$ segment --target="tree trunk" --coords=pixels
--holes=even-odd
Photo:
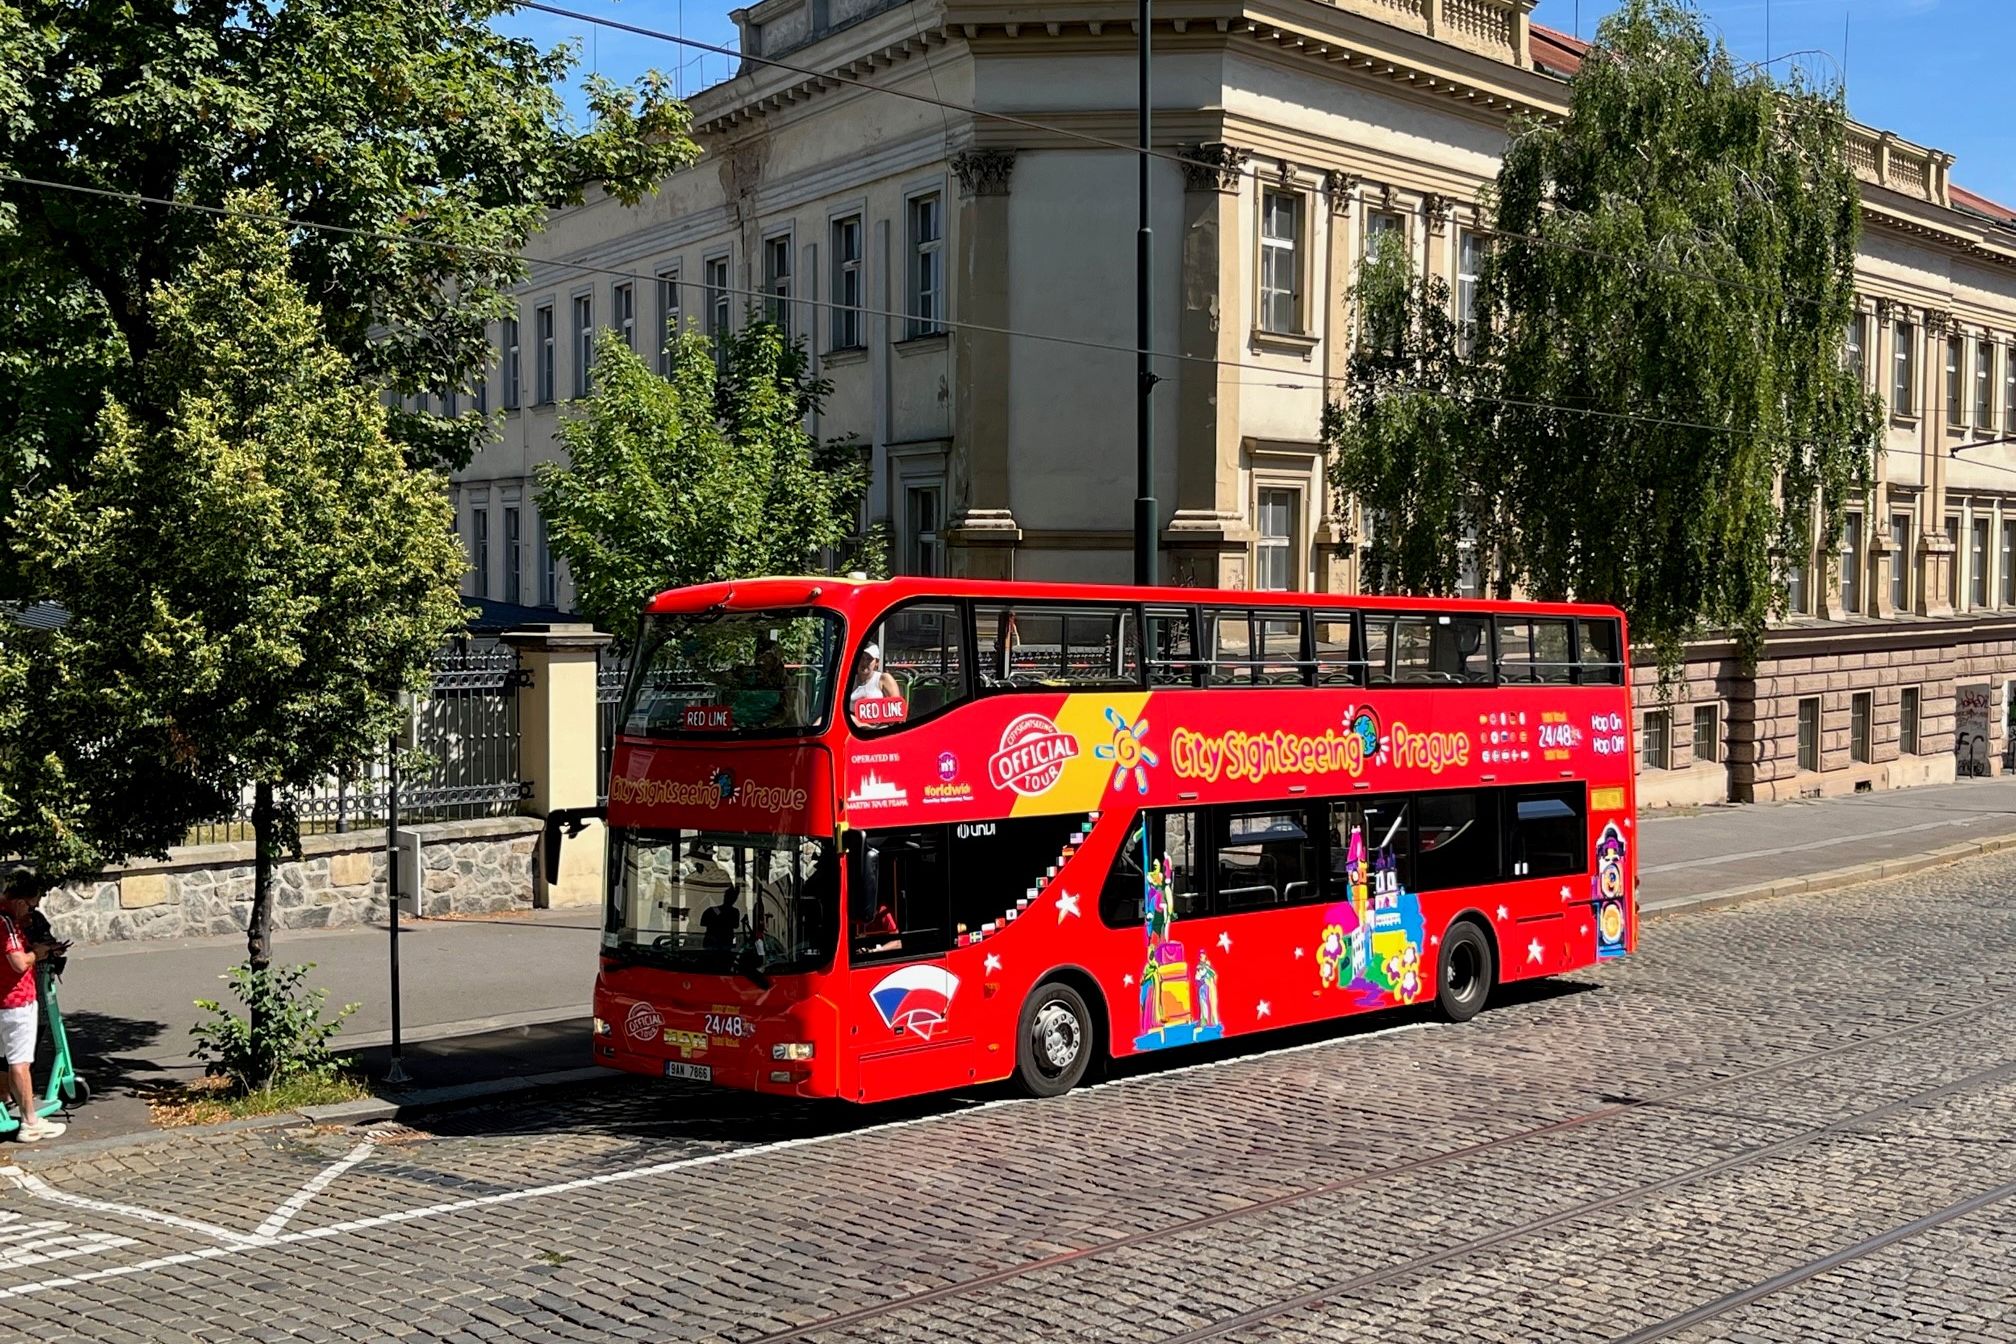
[[[256,784],[252,818],[255,847],[254,888],[247,929],[248,965],[256,972],[266,970],[271,963],[271,903],[276,819],[272,785],[263,781]]]

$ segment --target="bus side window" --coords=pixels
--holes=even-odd
[[[1586,619],[1579,622],[1580,650],[1579,680],[1584,684],[1621,685],[1624,678],[1618,626],[1615,620]]]
[[[1395,618],[1388,616],[1366,616],[1365,621],[1366,650],[1364,654],[1368,683],[1373,684],[1391,684],[1394,680],[1391,657]]]
[[[1498,624],[1501,680],[1507,684],[1565,684],[1573,681],[1574,664],[1571,622],[1565,618],[1499,617]]]
[[[1187,610],[1168,611],[1151,608],[1147,613],[1148,643],[1148,681],[1151,686],[1190,686],[1194,684],[1197,656],[1192,613]]]
[[[1197,864],[1198,814],[1189,811],[1147,814],[1134,825],[1112,865],[1100,899],[1101,920],[1111,927],[1139,927],[1153,918],[1169,921],[1205,913]],[[1150,909],[1149,884],[1144,878],[1144,826],[1147,866],[1155,881],[1155,909]]]
[[[847,690],[849,716],[857,727],[876,728],[921,720],[965,699],[969,693],[966,641],[959,607],[948,603],[914,603],[889,613],[873,630],[856,659]],[[877,668],[869,650],[880,655]]]
[[[931,826],[849,834],[849,887],[850,947],[855,963],[895,960],[942,952],[951,945],[948,927],[948,873],[945,826]]]
[[[1216,812],[1217,828],[1215,898],[1218,913],[1278,905],[1302,903],[1319,899],[1316,845],[1307,829],[1308,819],[1304,808],[1224,809]]]
[[[1242,611],[1215,611],[1207,613],[1206,618],[1212,641],[1212,665],[1209,669],[1209,683],[1213,685],[1245,685],[1254,682],[1255,643],[1253,639],[1249,614]]]
[[[1578,785],[1511,791],[1507,799],[1509,876],[1515,878],[1581,875],[1587,871],[1584,787]]]
[[[1499,809],[1495,798],[1472,791],[1419,794],[1414,800],[1419,837],[1416,858],[1419,891],[1429,891],[1490,884],[1500,880]]]
[[[1350,616],[1332,616],[1318,613],[1314,618],[1314,655],[1317,680],[1319,685],[1363,685],[1362,653],[1356,648],[1355,623]]]
[[[1331,846],[1330,899],[1347,899],[1354,883],[1371,888],[1380,874],[1390,872],[1399,885],[1413,891],[1413,845],[1408,796],[1339,800],[1331,804]],[[1351,842],[1354,830],[1360,838],[1355,855]]]

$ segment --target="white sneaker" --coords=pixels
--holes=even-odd
[[[36,1117],[21,1126],[16,1132],[15,1138],[18,1142],[29,1143],[60,1137],[65,1131],[67,1127],[64,1123],[51,1121],[45,1118]]]

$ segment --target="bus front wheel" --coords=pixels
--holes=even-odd
[[[1090,1012],[1083,997],[1068,984],[1054,982],[1040,986],[1024,1006],[1019,1034],[1017,1082],[1022,1092],[1034,1097],[1054,1097],[1069,1091],[1086,1075],[1095,1045]]]
[[[1466,920],[1452,925],[1445,933],[1440,951],[1438,981],[1438,1007],[1449,1021],[1458,1023],[1470,1020],[1483,1008],[1495,981],[1494,959],[1489,942],[1477,925]]]

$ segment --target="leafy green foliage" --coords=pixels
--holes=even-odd
[[[1474,374],[1464,361],[1446,282],[1417,279],[1403,248],[1386,247],[1366,258],[1353,294],[1364,338],[1348,363],[1346,400],[1325,406],[1322,434],[1331,451],[1330,480],[1337,498],[1356,500],[1365,520],[1361,533],[1361,584],[1369,591],[1447,595],[1457,590],[1465,566],[1461,545],[1467,527],[1495,515],[1488,474],[1478,471],[1479,428],[1462,392]]]
[[[42,637],[34,663],[38,712],[16,728],[13,750],[0,751],[0,770],[25,776],[35,762],[58,761],[82,803],[59,812],[112,852],[164,852],[194,821],[218,815],[252,786],[263,879],[275,845],[291,840],[291,819],[273,799],[379,750],[396,719],[400,691],[418,686],[432,654],[465,617],[456,590],[463,563],[441,478],[410,469],[386,431],[385,414],[290,276],[284,232],[256,221],[271,197],[251,199],[179,279],[153,292],[156,350],[139,372],[131,398],[160,411],[154,420],[117,398],[105,406],[80,480],[20,501],[12,556],[33,589],[69,609],[69,624]],[[46,824],[20,811],[0,816],[0,846],[51,847]],[[254,904],[255,962],[271,895],[262,879]],[[8,792],[53,806],[48,795],[10,785]]]
[[[1867,489],[1879,410],[1843,363],[1859,222],[1859,189],[1846,162],[1842,96],[1740,69],[1684,0],[1630,0],[1605,21],[1571,85],[1567,120],[1516,126],[1490,199],[1499,233],[1479,283],[1477,349],[1468,369],[1444,369],[1434,334],[1417,335],[1419,381],[1464,409],[1461,427],[1430,423],[1424,432],[1468,445],[1461,461],[1431,444],[1411,459],[1391,445],[1383,462],[1408,478],[1385,489],[1403,510],[1388,520],[1402,555],[1443,555],[1453,500],[1472,510],[1502,579],[1537,597],[1616,602],[1670,670],[1685,640],[1707,627],[1731,629],[1752,650],[1783,590],[1773,577],[1772,552],[1807,555],[1815,526],[1824,550],[1838,537],[1844,508]],[[1378,442],[1392,445],[1430,413],[1390,387],[1378,410],[1357,403],[1333,415],[1346,459],[1361,451],[1347,432],[1385,416],[1402,417]],[[1346,468],[1351,483],[1368,480],[1370,465]]]
[[[240,1017],[217,1000],[197,999],[194,1005],[210,1017],[190,1029],[197,1042],[191,1052],[210,1074],[225,1077],[240,1095],[266,1091],[279,1084],[305,1076],[333,1077],[338,1064],[329,1044],[360,1005],[349,1003],[325,1021],[326,989],[304,990],[303,982],[313,963],[257,968],[239,964],[222,976],[247,1014]]]
[[[580,609],[604,629],[630,635],[647,598],[669,587],[746,576],[806,572],[821,551],[844,549],[853,536],[867,473],[851,443],[818,445],[803,424],[827,389],[806,376],[802,354],[776,326],[753,321],[729,339],[720,373],[707,339],[688,332],[675,347],[671,378],[660,378],[613,333],[603,333],[597,344],[592,391],[559,426],[569,463],[541,465],[539,506],[553,550],[569,564]]]

